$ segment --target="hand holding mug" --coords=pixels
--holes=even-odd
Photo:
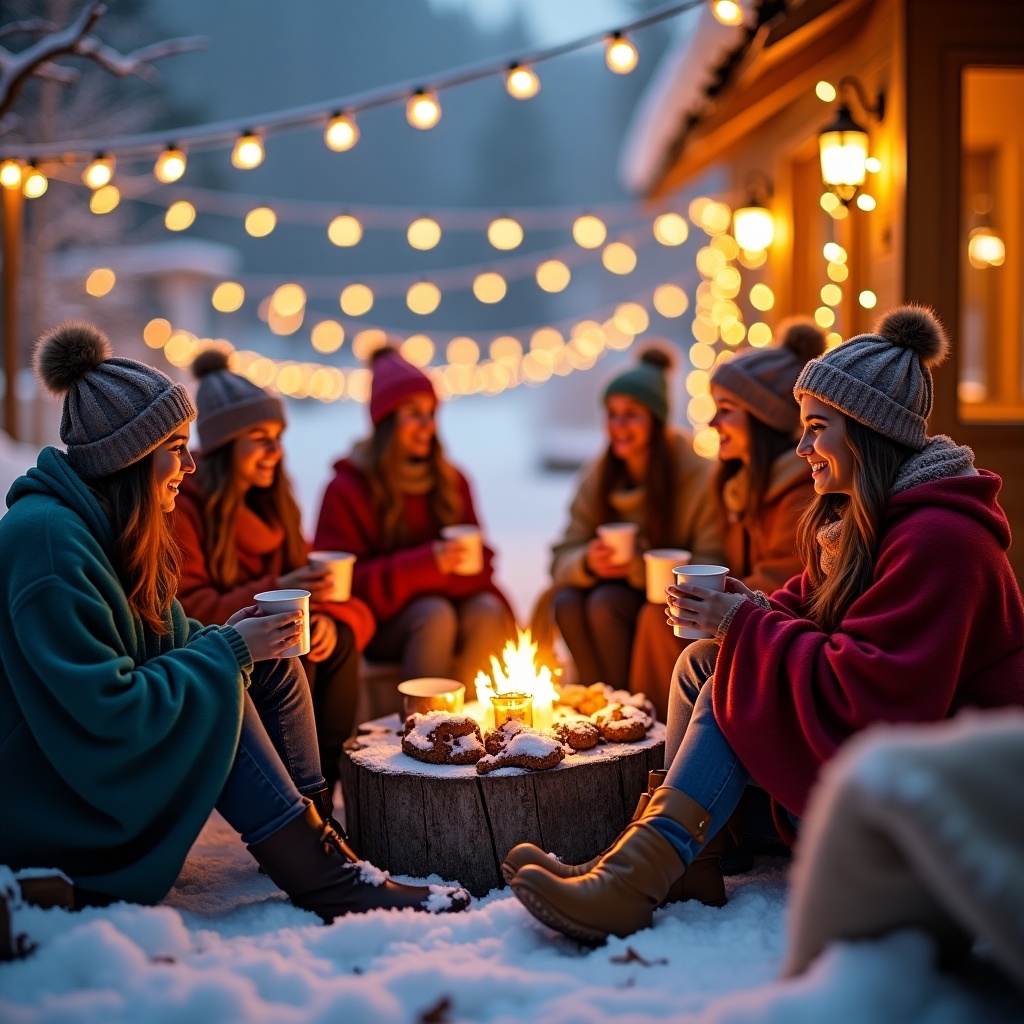
[[[585,565],[592,574],[601,578],[609,579],[626,577],[629,569],[629,562],[618,562],[616,550],[599,537],[589,541],[585,557]]]
[[[456,573],[463,556],[463,549],[461,543],[456,540],[438,540],[433,542],[433,554],[436,566],[441,573],[448,575]]]
[[[283,652],[297,644],[303,636],[303,615],[301,611],[291,610],[270,615],[262,615],[251,606],[230,617],[227,623],[237,630],[246,642],[253,661],[257,662],[279,658]]]
[[[284,590],[296,589],[309,591],[311,600],[315,602],[329,600],[333,583],[330,570],[322,566],[315,567],[307,565],[290,571],[277,578],[277,589]]]
[[[713,636],[724,618],[733,606],[747,599],[742,593],[725,593],[690,584],[685,585],[675,584],[667,588],[666,618],[670,626],[700,631]]]

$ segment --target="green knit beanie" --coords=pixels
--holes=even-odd
[[[669,406],[667,374],[675,362],[669,350],[661,346],[647,348],[640,352],[637,364],[615,376],[606,387],[603,397],[604,403],[611,395],[625,395],[642,403],[652,414],[657,421],[663,424],[669,420]]]

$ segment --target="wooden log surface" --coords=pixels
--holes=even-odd
[[[499,865],[515,844],[529,841],[571,863],[579,863],[600,853],[616,838],[630,818],[647,783],[648,770],[664,767],[664,727],[656,723],[645,740],[632,744],[609,744],[572,756],[553,769],[536,773],[510,767],[478,777],[473,766],[427,766],[401,753],[398,739],[392,733],[386,757],[380,748],[380,738],[350,740],[341,762],[341,780],[345,803],[346,827],[359,856],[393,873],[422,877],[434,873],[449,881],[457,881],[478,897],[504,884]]]

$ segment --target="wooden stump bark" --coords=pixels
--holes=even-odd
[[[553,769],[539,772],[504,771],[477,777],[473,767],[452,770],[446,778],[417,771],[419,764],[408,757],[409,771],[396,771],[393,762],[386,769],[359,754],[363,746],[359,739],[351,740],[340,764],[347,829],[360,856],[393,873],[423,877],[432,873],[461,884],[477,897],[505,884],[499,866],[509,850],[519,842],[531,842],[571,863],[580,863],[598,854],[616,838],[631,817],[640,794],[646,789],[648,771],[664,767],[664,727],[657,724],[643,743],[604,746],[599,757],[574,756]]]

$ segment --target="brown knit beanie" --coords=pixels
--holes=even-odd
[[[196,399],[198,410],[197,426],[202,453],[208,454],[233,440],[255,424],[267,421],[286,424],[283,400],[228,369],[228,353],[219,348],[208,348],[198,355],[191,366],[193,374],[199,382]]]
[[[759,421],[787,436],[799,429],[799,407],[793,398],[793,387],[804,365],[825,351],[825,338],[823,332],[810,319],[794,318],[780,324],[778,345],[751,350],[717,366],[711,376],[711,383],[729,393],[734,402]]]
[[[36,376],[47,391],[63,400],[60,433],[71,467],[85,479],[108,476],[142,459],[161,444],[175,428],[195,418],[196,410],[186,389],[159,370],[132,359],[113,357],[110,341],[100,329],[86,322],[68,321],[40,336],[33,355]]]
[[[794,394],[798,401],[803,393],[810,394],[883,435],[914,450],[922,450],[926,443],[927,420],[932,408],[933,392],[932,367],[940,364],[948,353],[949,343],[943,328],[934,311],[926,307],[909,304],[892,310],[879,319],[872,333],[854,337],[807,364],[796,382]]]

